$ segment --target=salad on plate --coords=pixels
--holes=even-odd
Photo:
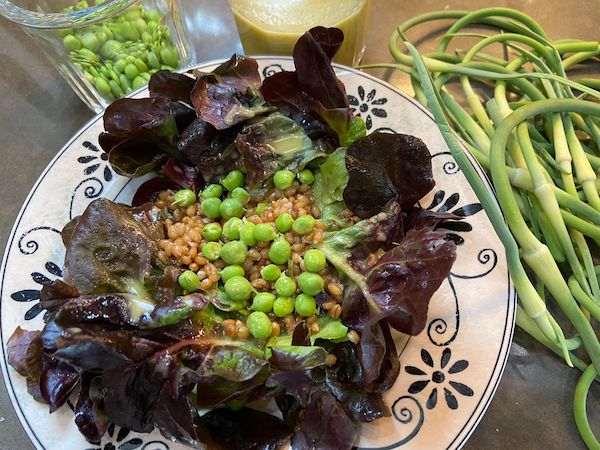
[[[65,249],[64,278],[43,287],[40,302],[47,312],[43,331],[16,330],[8,343],[9,363],[26,378],[29,393],[53,412],[70,402],[79,431],[91,442],[99,442],[111,423],[143,434],[157,428],[166,437],[200,449],[276,449],[289,440],[292,449],[351,449],[360,435],[360,424],[391,415],[382,395],[394,384],[401,368],[395,341],[396,334],[416,335],[424,328],[430,299],[451,270],[457,248],[436,225],[460,217],[421,208],[417,202],[434,187],[430,153],[422,140],[409,135],[375,132],[367,135],[362,119],[350,108],[343,85],[330,64],[344,37],[339,29],[315,27],[300,38],[293,52],[295,71],[281,71],[261,80],[255,59],[235,55],[210,73],[181,74],[158,70],[149,81],[150,98],[115,100],[104,113],[104,131],[98,139],[115,171],[127,177],[154,176],[141,184],[129,206],[98,198],[61,230]]]

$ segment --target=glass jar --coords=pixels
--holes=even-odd
[[[334,60],[339,63],[351,66],[359,63],[366,49],[367,24],[371,0],[229,0],[244,49],[246,54],[291,55],[298,38],[307,30],[315,26],[338,27],[344,32],[344,41]]]
[[[110,102],[146,84],[153,72],[162,69],[174,70],[197,63],[193,48],[189,45],[181,16],[178,0],[91,0],[87,1],[65,0],[0,0],[0,14],[22,26],[29,35],[33,37],[68,83],[85,103],[96,112],[101,112]]]

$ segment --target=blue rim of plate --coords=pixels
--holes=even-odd
[[[515,324],[517,295],[516,290],[507,271],[508,283],[507,308],[500,350],[486,387],[472,413],[466,422],[446,448],[446,450],[461,448],[472,434],[488,408],[501,380],[508,359],[510,346],[513,338]],[[33,196],[49,171],[71,145],[76,140],[89,129],[92,124],[102,119],[103,113],[99,113],[84,124],[69,140],[51,160],[33,186],[26,198],[16,218],[6,245],[0,268],[0,305],[4,294],[4,280],[9,252],[15,238],[17,229],[22,219],[23,215]],[[8,374],[8,361],[3,345],[0,345],[2,373],[12,406],[19,420],[21,427],[36,449],[47,450],[39,440],[33,428],[26,418],[16,397],[13,384]],[[394,86],[369,74],[350,67],[334,63],[333,66],[337,71],[355,74],[391,90],[411,103],[424,113],[437,126],[434,117],[430,111],[414,99]],[[475,158],[465,147],[462,148],[480,177],[485,183],[488,189],[496,198],[494,190],[489,179]],[[189,70],[212,66],[226,61],[226,59],[215,59],[189,68],[185,68],[178,71],[183,73]],[[293,57],[261,55],[247,55],[259,60],[282,60],[291,61]],[[130,93],[126,97],[133,97],[148,87],[144,86]],[[0,343],[4,342],[1,325],[0,327]],[[0,324],[2,319],[0,311]]]

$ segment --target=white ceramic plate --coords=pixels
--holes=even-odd
[[[381,450],[399,448],[429,450],[460,448],[473,431],[490,402],[500,379],[507,357],[513,331],[516,296],[508,275],[504,251],[476,197],[451,156],[430,113],[411,98],[376,78],[347,68],[337,67],[341,80],[345,83],[350,102],[365,120],[369,132],[380,130],[416,135],[426,143],[432,155],[436,187],[421,203],[438,211],[450,211],[465,218],[462,222],[448,225],[458,246],[458,256],[451,273],[431,301],[427,326],[421,334],[402,343],[401,372],[395,386],[385,394],[393,415],[362,427],[359,449]],[[160,450],[183,450],[187,447],[163,439],[158,432],[142,435],[112,427],[99,445],[91,445],[81,436],[73,422],[73,414],[66,406],[52,415],[48,414],[48,408],[34,401],[27,393],[25,381],[6,362],[6,342],[17,326],[27,329],[42,329],[44,315],[38,302],[41,285],[61,276],[64,250],[58,231],[73,217],[81,213],[92,199],[100,197],[126,202],[130,200],[140,180],[131,181],[115,174],[107,164],[107,155],[98,147],[97,138],[102,129],[102,117],[98,116],[89,122],[61,149],[34,186],[17,219],[6,248],[0,277],[2,368],[13,405],[27,434],[37,449]],[[293,70],[292,60],[283,58],[258,57],[260,69],[264,76],[284,69]],[[208,72],[214,67],[214,63],[200,68]],[[145,89],[135,94],[139,97],[148,95]]]

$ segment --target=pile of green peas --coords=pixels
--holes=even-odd
[[[175,193],[173,204],[185,208],[199,201],[202,214],[213,221],[206,224],[202,230],[203,242],[200,253],[209,261],[221,260],[227,264],[219,273],[225,294],[231,301],[250,303],[246,324],[251,335],[259,339],[266,339],[271,333],[272,326],[269,314],[280,319],[294,313],[302,317],[307,317],[318,313],[315,296],[324,290],[324,280],[320,274],[327,266],[326,256],[317,248],[308,249],[303,255],[304,271],[294,279],[280,268],[288,264],[292,255],[291,246],[282,234],[291,231],[302,236],[313,231],[316,220],[310,215],[303,215],[295,219],[288,213],[280,214],[273,223],[263,223],[255,224],[244,217],[251,195],[244,187],[245,177],[241,171],[235,169],[222,178],[218,184],[209,184],[197,196],[193,191],[185,189]],[[257,292],[245,275],[243,265],[247,258],[248,250],[259,242],[269,242],[268,257],[271,262],[260,270],[261,278],[274,283],[274,292]],[[274,174],[273,183],[277,189],[284,191],[292,186],[296,177],[304,184],[311,184],[315,177],[310,170],[306,169],[296,174],[283,169]],[[192,292],[199,289],[200,283],[197,275],[188,269],[179,278],[179,283],[185,291]]]
[[[173,44],[168,28],[163,22],[161,15],[157,9],[147,9],[140,5],[133,5],[121,13],[103,22],[79,29],[62,30],[60,34],[73,64],[82,72],[83,76],[106,100],[111,101],[147,84],[152,74],[161,69],[173,71],[180,67],[179,53]],[[88,2],[84,0],[71,7],[65,8],[62,12],[78,11],[89,7]],[[103,3],[107,0],[95,0],[95,6]]]

